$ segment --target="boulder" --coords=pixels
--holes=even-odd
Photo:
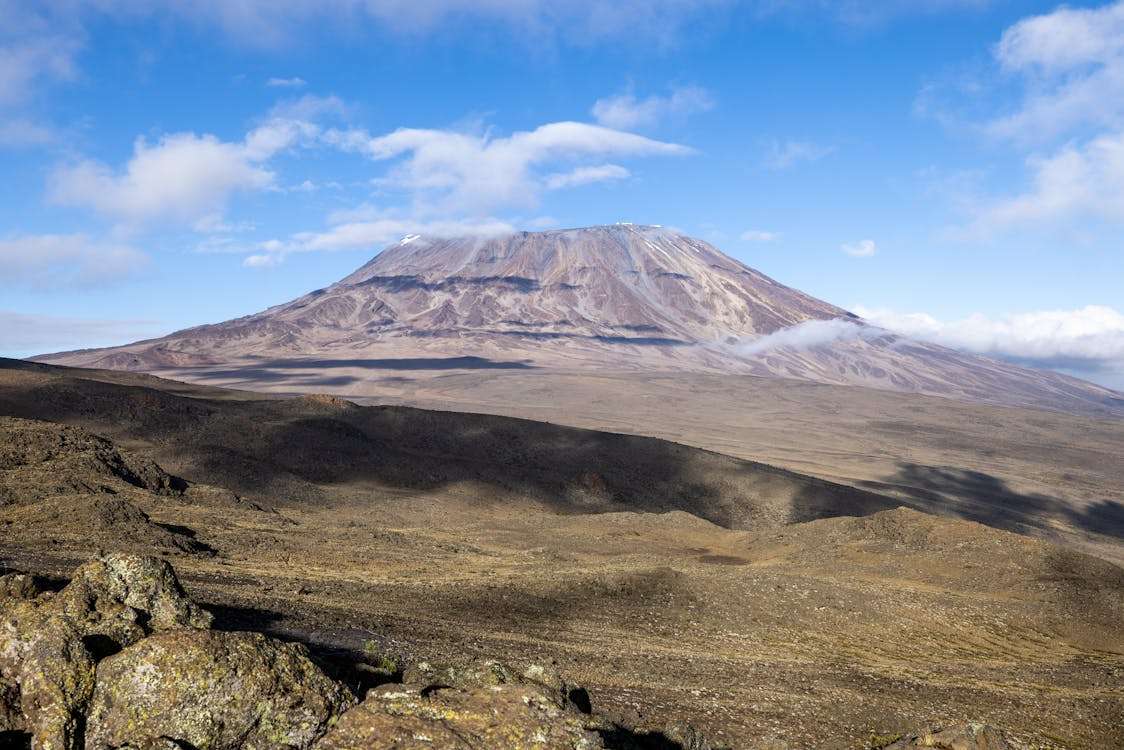
[[[187,598],[171,565],[158,558],[114,553],[91,561],[76,570],[71,581],[55,599],[52,606],[81,624],[84,635],[100,634],[111,639],[120,647],[128,645],[150,633],[182,628],[203,629],[210,627],[214,618]]]
[[[431,690],[401,685],[385,685],[371,691],[360,705],[348,711],[316,746],[317,750],[467,750],[478,748],[503,748],[507,750],[593,750],[604,748],[599,736],[584,727],[584,717],[540,687],[530,684],[503,683],[482,687]]]
[[[160,559],[111,554],[80,567],[62,592],[29,598],[26,586],[16,586],[26,595],[0,599],[0,731],[29,731],[37,750],[70,750],[79,746],[81,723],[93,691],[96,661],[158,630],[208,627],[212,617],[187,599],[171,567]]]
[[[304,645],[279,642],[259,634],[180,630],[153,635],[98,663],[97,681],[87,717],[86,750],[105,750],[122,747],[159,747],[160,742],[212,750],[304,750],[311,747],[340,713],[355,702],[345,688],[328,677],[310,659]]]
[[[31,575],[20,573],[11,573],[0,576],[0,598],[33,599],[41,593],[41,589],[35,577]]]
[[[917,748],[929,748],[937,750],[1011,750],[1009,745],[999,730],[984,724],[972,723],[948,728],[937,728],[908,735],[886,746],[883,750],[911,750]]]

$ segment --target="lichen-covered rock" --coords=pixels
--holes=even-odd
[[[170,565],[156,558],[112,554],[78,568],[71,583],[56,595],[0,598],[0,723],[0,729],[30,731],[36,750],[69,750],[78,747],[81,721],[93,692],[96,659],[135,642],[156,630],[209,627],[212,617],[187,599]]]
[[[27,727],[32,730],[33,747],[37,750],[68,750],[79,746],[84,715],[93,691],[95,676],[95,662],[72,623],[56,616],[48,619],[28,643],[22,667],[17,677],[20,693],[20,705]]]
[[[152,636],[98,663],[97,682],[87,719],[86,750],[105,750],[127,746],[143,748],[158,747],[158,741],[173,741],[181,746],[212,750],[307,749],[354,700],[342,685],[330,679],[309,658],[305,646],[275,641],[257,633],[231,633],[204,631],[173,631]]]
[[[494,686],[521,682],[519,670],[497,661],[487,660],[468,660],[452,663],[421,661],[411,665],[403,671],[403,684],[425,688],[434,686],[458,688],[472,688]]]
[[[974,723],[954,727],[932,729],[908,735],[885,747],[885,750],[912,750],[916,748],[929,748],[937,750],[1009,750],[1009,746],[1000,731],[987,725]]]
[[[42,592],[34,576],[21,573],[10,573],[0,576],[0,599],[8,598],[27,599],[33,599]]]
[[[316,750],[471,750],[478,748],[503,748],[507,750],[593,750],[604,748],[598,735],[586,729],[581,715],[533,684],[505,684],[464,689],[450,688],[429,692],[402,685],[385,685],[371,691],[360,705],[348,711],[316,746]]]
[[[31,733],[35,750],[72,750],[78,747],[82,718],[93,690],[95,664],[73,622],[36,606],[33,602],[18,600],[8,606],[0,623],[0,705],[0,720],[5,721],[4,730],[24,730]]]
[[[522,668],[492,660],[468,660],[460,662],[444,663],[424,661],[410,665],[403,671],[403,684],[423,688],[449,688],[470,689],[503,685],[532,685],[542,689],[561,703],[569,705],[584,713],[589,713],[590,709],[588,694],[585,689],[566,681],[554,667],[538,663],[532,663]]]
[[[0,679],[0,733],[6,732],[21,731],[25,728],[25,724],[20,703],[20,695],[18,685],[11,679]]]
[[[76,569],[71,581],[55,599],[54,606],[66,616],[81,622],[84,635],[99,634],[109,637],[122,647],[130,644],[150,633],[179,628],[205,629],[211,625],[213,617],[187,598],[171,565],[158,558],[115,553],[101,557]]]

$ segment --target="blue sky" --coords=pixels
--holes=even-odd
[[[165,3],[116,0],[0,1],[0,353],[14,355],[114,343],[247,314],[337,280],[405,232],[489,232],[630,221],[674,226],[799,289],[858,311],[877,323],[941,343],[1074,372],[1122,388],[1124,379],[1124,2],[1057,4],[1008,0],[883,0],[879,2],[668,0],[615,2],[519,0],[356,0]]]

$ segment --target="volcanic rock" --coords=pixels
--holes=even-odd
[[[122,746],[151,747],[162,741],[169,746],[207,748],[211,750],[268,750],[308,748],[354,700],[344,687],[330,679],[310,659],[304,645],[277,642],[257,633],[225,633],[206,631],[181,631],[154,635],[100,662],[86,730],[86,750],[108,750]]]
[[[0,608],[0,731],[22,730],[31,733],[36,750],[70,750],[78,747],[83,717],[93,691],[96,660],[154,632],[168,629],[210,627],[211,615],[187,600],[171,566],[158,559],[112,554],[80,567],[69,585],[57,594],[46,593],[34,598],[6,598]]]
[[[448,688],[428,693],[399,685],[387,685],[370,691],[362,703],[343,715],[336,726],[316,745],[317,750],[428,750],[435,748],[450,750],[470,750],[474,748],[505,748],[511,750],[594,750],[603,746],[597,734],[586,729],[581,715],[559,702],[542,689],[531,685],[499,684],[493,686],[464,689]]]

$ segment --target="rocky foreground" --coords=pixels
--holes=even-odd
[[[110,553],[81,566],[61,591],[44,591],[33,576],[13,572],[0,577],[0,745],[41,750],[254,750],[270,748],[334,750],[465,748],[540,748],[544,750],[593,750],[597,748],[653,748],[703,750],[714,747],[691,726],[676,726],[658,738],[636,734],[596,716],[586,691],[568,683],[548,666],[531,664],[522,669],[487,660],[437,666],[423,661],[403,668],[377,653],[357,667],[381,681],[360,699],[353,684],[329,676],[341,666],[316,662],[305,645],[272,639],[258,632],[215,632],[211,614],[187,598],[171,566],[158,558]],[[867,749],[944,748],[948,750],[1003,750],[1009,746],[998,731],[980,724],[871,739]]]

